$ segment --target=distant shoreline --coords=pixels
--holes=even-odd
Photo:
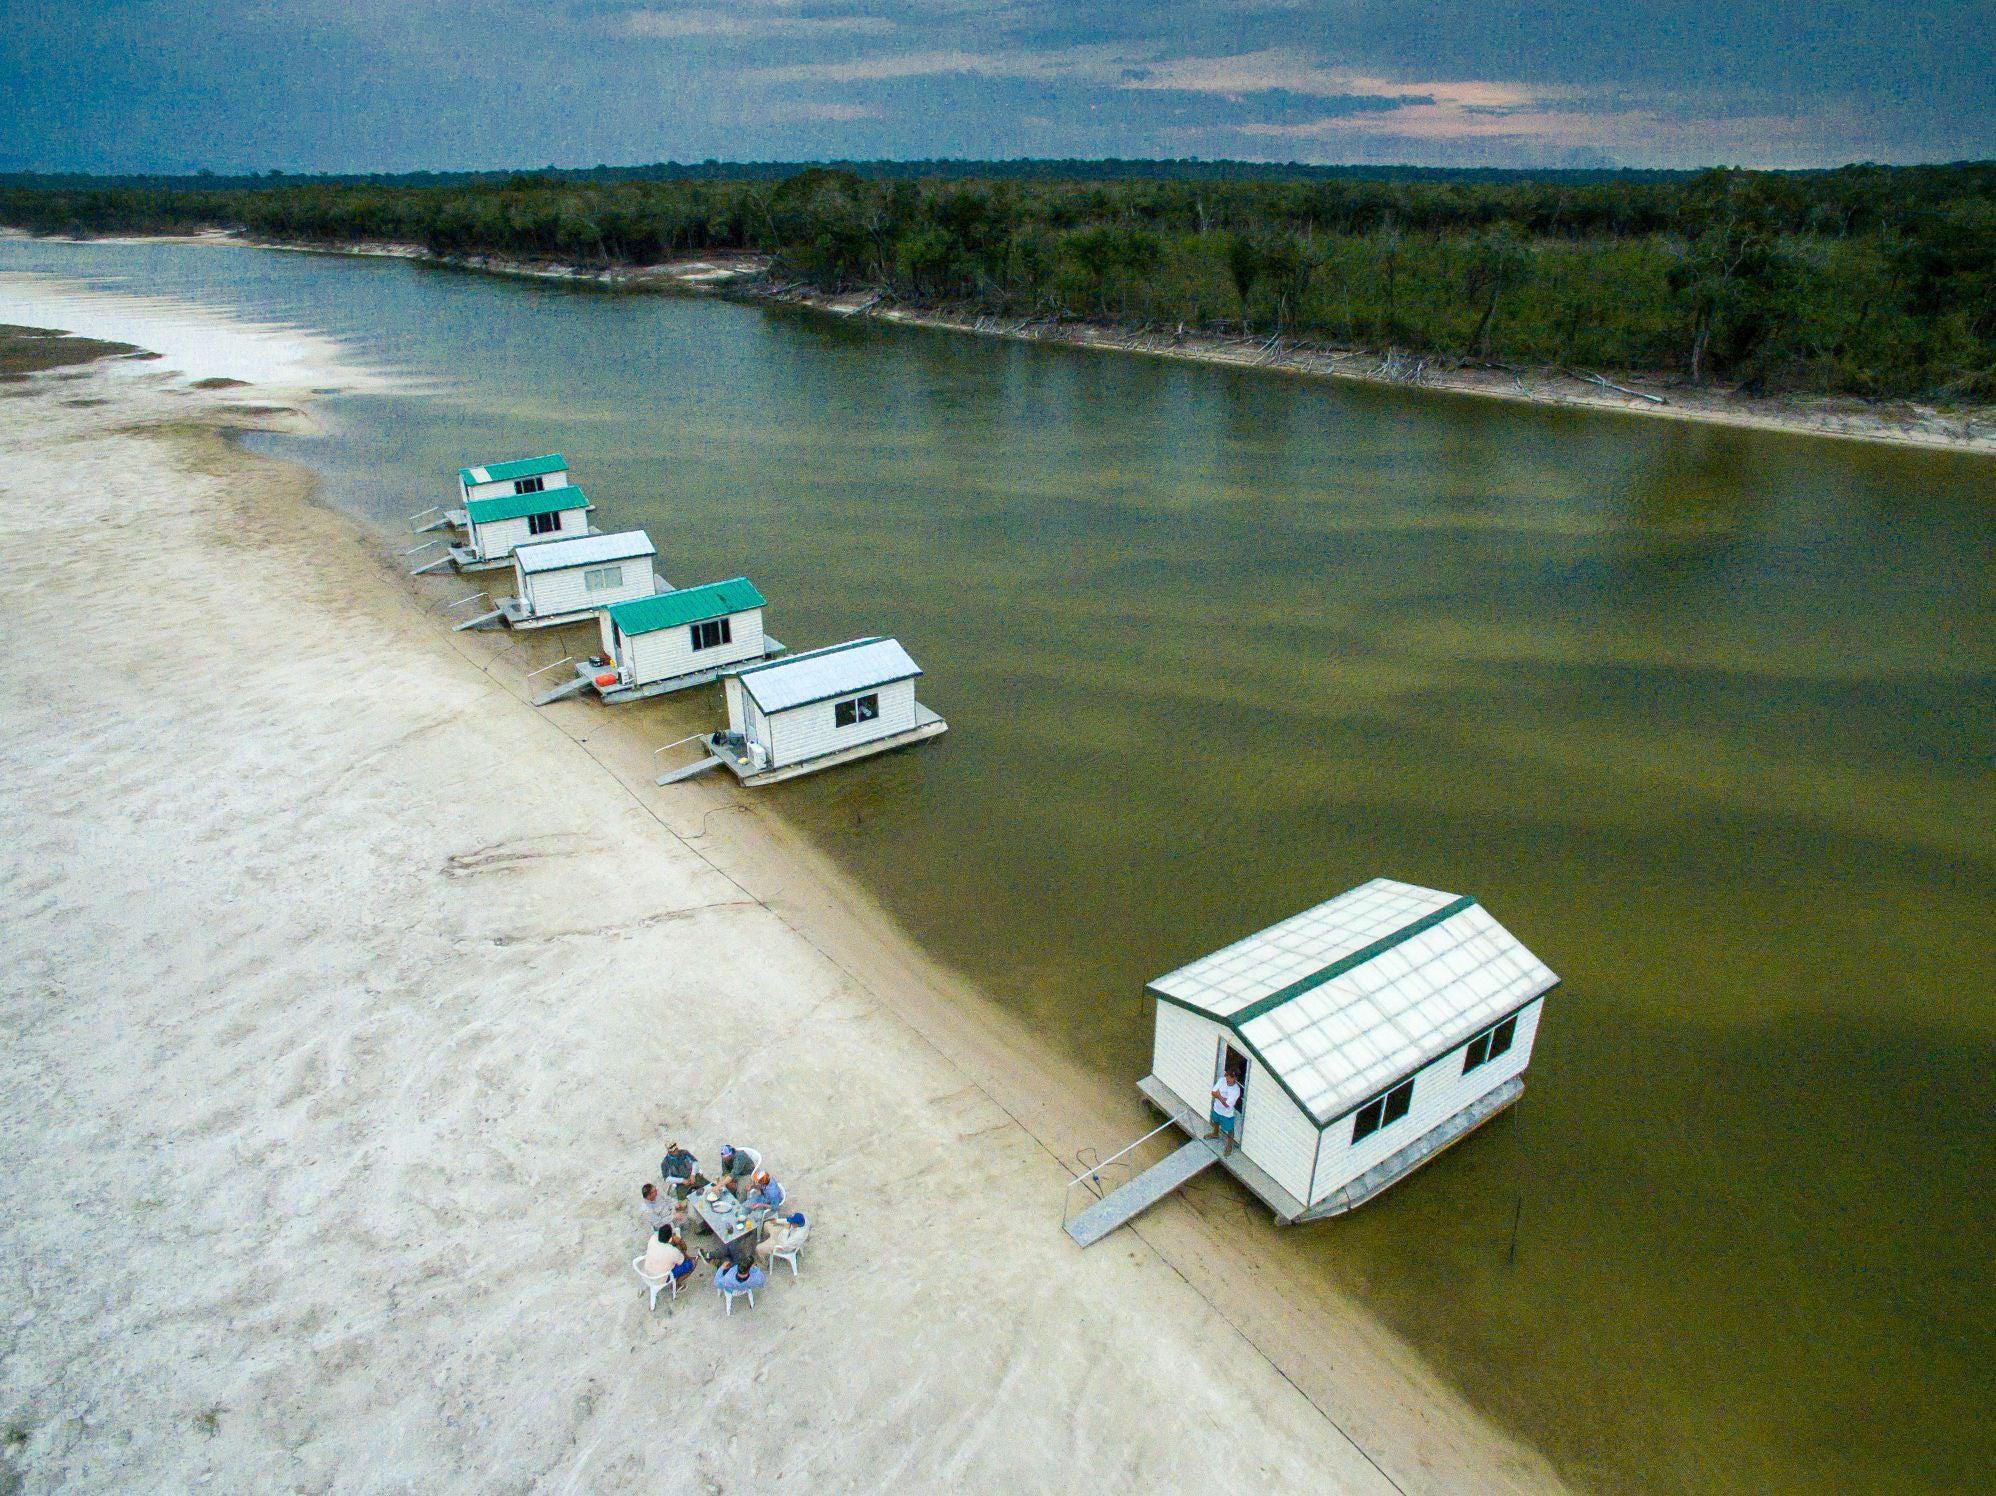
[[[770,282],[771,261],[764,255],[726,254],[640,266],[591,266],[483,255],[439,256],[416,244],[381,242],[316,243],[255,239],[220,230],[190,235],[104,235],[101,241],[206,243],[295,252],[401,259],[487,274],[600,285],[618,289],[696,292],[761,304],[798,306],[833,314],[984,336],[1138,354],[1211,366],[1259,369],[1294,375],[1594,412],[1608,412],[1921,449],[1996,455],[1996,405],[1946,409],[1907,401],[1794,395],[1748,396],[1717,386],[1694,387],[1669,375],[1458,363],[1402,353],[1331,347],[1282,338],[1258,339],[1188,331],[1180,333],[1086,320],[1002,319],[904,303],[877,289],[834,294],[792,282]],[[46,237],[55,242],[93,242],[0,227],[0,237]]]
[[[1695,387],[1667,375],[1460,364],[1402,353],[1336,348],[1281,338],[1262,339],[1193,332],[1179,333],[1082,320],[1001,319],[903,303],[876,289],[833,294],[791,282],[770,282],[771,261],[765,256],[730,254],[643,266],[592,266],[491,256],[437,256],[418,245],[391,243],[320,244],[260,240],[220,232],[198,236],[167,236],[277,250],[395,258],[490,274],[597,284],[614,288],[694,291],[763,304],[800,306],[833,314],[986,336],[1145,355],[1211,366],[1242,368],[1594,412],[1608,412],[1923,449],[1996,455],[1996,406],[1949,411],[1904,400],[1874,401],[1854,397],[1748,396],[1716,386]]]

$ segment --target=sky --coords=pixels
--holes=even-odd
[[[396,171],[759,159],[1169,157],[1458,166],[1802,166],[1996,157],[1996,4],[1989,0],[1528,0],[1040,0],[979,5],[956,0],[0,0],[0,171]]]

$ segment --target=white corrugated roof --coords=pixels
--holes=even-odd
[[[737,671],[745,688],[765,714],[839,697],[922,674],[920,669],[897,640],[890,638],[865,638]]]
[[[656,555],[656,546],[644,530],[524,543],[515,548],[514,554],[523,572],[534,573]]]
[[[1472,899],[1385,879],[1377,879],[1156,980],[1149,989],[1230,1023],[1321,1125],[1555,985],[1557,977]]]

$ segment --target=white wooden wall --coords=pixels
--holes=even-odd
[[[762,610],[753,609],[730,616],[732,641],[715,648],[696,651],[691,646],[692,625],[682,625],[625,638],[629,658],[623,662],[627,683],[642,684],[760,658],[763,650]]]
[[[517,546],[525,542],[577,537],[587,532],[588,511],[579,509],[557,512],[558,528],[538,534],[530,533],[529,519],[525,516],[470,526],[473,545],[479,548],[479,554],[486,559],[496,559],[510,555]]]
[[[460,477],[461,492],[466,499],[511,496],[516,490],[515,485],[517,480],[506,480],[466,486]],[[545,475],[542,480],[544,491],[567,487],[569,483],[568,473],[564,471]]]
[[[1219,1022],[1153,998],[1155,1015],[1152,1072],[1201,1120],[1209,1117],[1220,1041],[1225,1037],[1248,1062],[1242,1131],[1238,1141],[1243,1153],[1300,1201],[1305,1201],[1318,1138],[1316,1127],[1233,1033]]]
[[[836,726],[835,701],[828,700],[772,714],[768,724],[775,737],[770,745],[776,766],[785,766],[906,731],[915,726],[915,681],[911,679],[877,687],[880,712],[876,719],[842,728]],[[837,699],[844,700],[866,692],[855,692]]]
[[[1353,1116],[1342,1117],[1323,1131],[1319,1145],[1313,1205],[1526,1068],[1530,1055],[1543,1002],[1541,997],[1519,1012],[1517,1031],[1509,1051],[1463,1075],[1464,1046],[1457,1047],[1415,1075],[1409,1114],[1389,1126],[1377,1130],[1356,1145],[1352,1143]]]
[[[651,595],[655,589],[655,579],[650,556],[585,566],[570,567],[528,576],[516,566],[516,580],[521,589],[519,594],[537,617],[602,607],[614,603]],[[593,592],[585,588],[585,572],[598,569],[598,565],[622,567],[622,586]]]
[[[1307,1203],[1311,1171],[1319,1139],[1314,1121],[1306,1116],[1282,1088],[1280,1082],[1249,1053],[1247,1084],[1240,1144],[1243,1152],[1300,1202]],[[1246,1055],[1245,1045],[1235,1044]]]
[[[1152,1073],[1189,1108],[1202,1117],[1209,1115],[1218,1039],[1225,1030],[1220,1023],[1161,1000],[1152,999],[1155,1015]]]

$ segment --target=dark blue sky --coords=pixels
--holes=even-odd
[[[1101,155],[1509,165],[1801,165],[1996,157],[1996,4],[1989,0],[1263,0],[1144,4],[1073,0],[981,5],[940,0],[0,0],[0,170],[387,170],[737,158]]]

